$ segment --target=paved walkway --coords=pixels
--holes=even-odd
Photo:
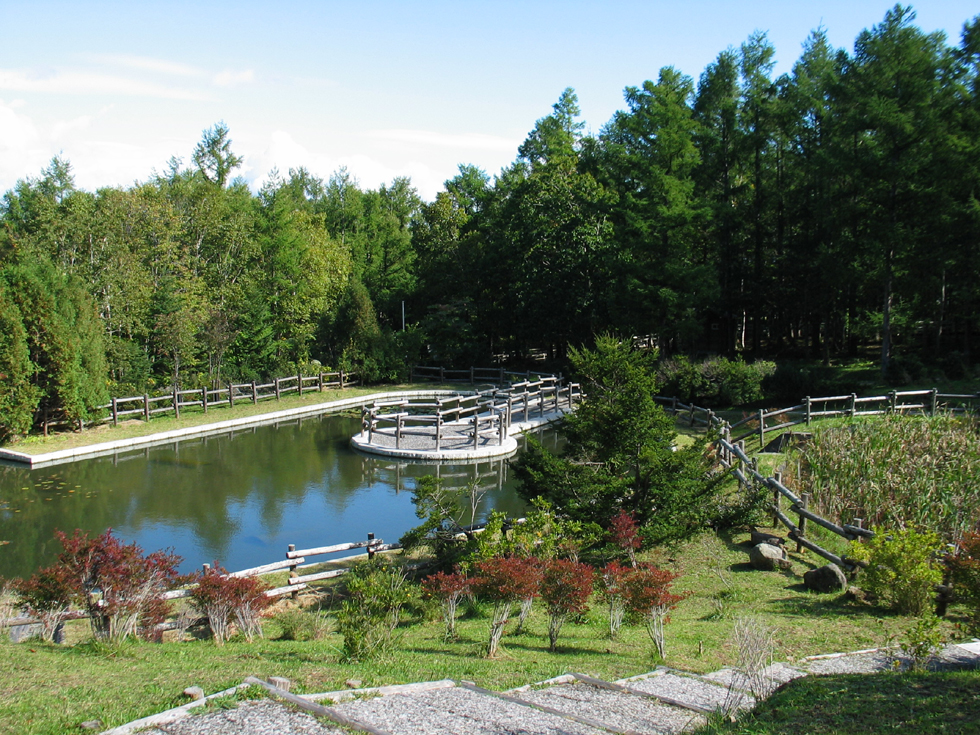
[[[245,684],[265,687],[275,699],[245,700],[232,709],[219,709],[194,717],[187,716],[208,701],[233,690],[107,731],[104,735],[128,735],[137,731],[152,735],[335,735],[352,731],[383,735],[527,735],[535,732],[550,735],[659,735],[689,731],[704,723],[706,714],[720,710],[729,713],[750,709],[784,683],[808,675],[851,673],[874,673],[907,668],[911,662],[896,649],[879,649],[810,657],[795,664],[775,663],[750,679],[732,668],[701,675],[664,668],[616,682],[606,682],[580,674],[570,674],[505,692],[490,692],[465,682],[444,681],[297,696],[250,678]],[[929,663],[933,669],[980,668],[980,640],[947,646]]]

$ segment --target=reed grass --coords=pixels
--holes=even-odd
[[[818,509],[827,517],[849,523],[854,518],[864,518],[865,525],[889,528],[927,528],[935,531],[948,541],[954,541],[980,522],[980,422],[975,418],[943,414],[932,417],[889,415],[859,420],[840,420],[815,428],[812,441],[803,450],[802,481]]]

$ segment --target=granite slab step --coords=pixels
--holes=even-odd
[[[337,704],[333,708],[348,717],[371,725],[393,735],[609,735],[603,730],[573,721],[555,714],[462,687],[434,690],[411,695],[397,694]]]
[[[139,731],[143,735],[345,735],[344,731],[337,727],[320,721],[308,713],[296,711],[280,703],[269,700],[242,701],[234,707],[187,717]]]
[[[705,723],[705,717],[700,713],[663,704],[656,700],[619,690],[598,686],[580,680],[569,683],[559,684],[541,689],[523,691],[514,695],[532,704],[549,707],[577,717],[587,718],[603,725],[606,729],[623,733],[650,735],[669,735],[695,729]]]
[[[624,685],[631,690],[665,698],[704,713],[750,709],[755,705],[755,698],[749,693],[727,687],[700,676],[683,674],[667,670],[659,670],[650,674],[616,682]]]

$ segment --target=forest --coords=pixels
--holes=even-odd
[[[290,374],[323,366],[357,371],[367,380],[397,380],[413,362],[452,365],[526,364],[537,357],[561,366],[571,348],[587,347],[607,333],[654,343],[662,354],[837,361],[874,348],[883,374],[911,376],[931,365],[953,379],[972,376],[979,361],[972,346],[980,331],[980,16],[966,22],[958,43],[920,29],[910,8],[895,5],[880,23],[858,35],[851,52],[831,47],[823,30],[812,31],[790,73],[774,78],[775,50],[762,31],[721,52],[696,81],[671,67],[623,93],[625,105],[595,134],[586,134],[573,89],[566,89],[517,150],[514,162],[494,176],[465,164],[431,203],[421,200],[408,178],[367,190],[344,168],[322,181],[304,168],[272,173],[256,193],[235,173],[241,162],[225,123],[208,128],[190,155],[128,188],[77,189],[69,161],[56,157],[36,178],[21,180],[0,202],[0,440],[27,434],[43,415],[85,420],[112,395]]]

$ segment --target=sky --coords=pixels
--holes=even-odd
[[[739,46],[756,30],[765,31],[776,50],[776,75],[790,71],[810,31],[822,26],[833,46],[852,50],[856,35],[880,22],[893,3],[885,0],[628,1],[442,0],[387,2],[376,0],[201,1],[51,2],[43,0],[0,0],[0,193],[41,172],[56,154],[71,162],[77,187],[92,191],[104,186],[130,186],[165,171],[174,156],[187,165],[203,131],[221,121],[229,127],[233,151],[245,160],[238,173],[257,191],[272,172],[303,166],[325,180],[343,166],[366,188],[375,188],[397,176],[409,176],[421,196],[430,201],[462,164],[474,164],[493,176],[515,159],[517,148],[568,86],[576,91],[587,131],[598,132],[623,105],[623,89],[656,78],[661,67],[672,66],[695,79],[726,48]],[[961,0],[922,0],[912,4],[924,32],[943,31],[951,45],[958,45],[964,23],[980,13],[979,5]]]

